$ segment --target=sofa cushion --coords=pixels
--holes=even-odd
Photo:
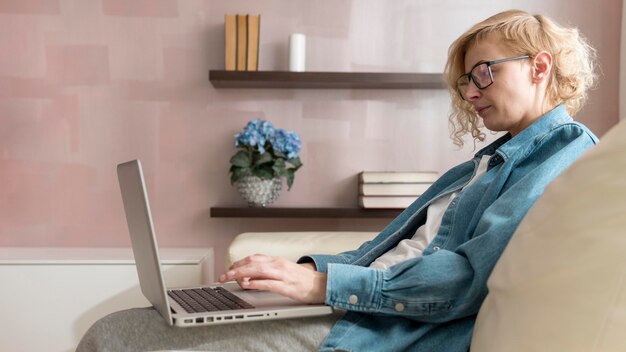
[[[551,184],[523,220],[497,264],[488,281],[489,293],[479,312],[474,331],[471,350],[483,352],[520,351],[624,351],[626,347],[624,336],[626,329],[626,122],[621,122],[602,138],[600,144],[586,153]]]

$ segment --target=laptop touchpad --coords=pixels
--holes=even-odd
[[[291,299],[269,291],[252,290],[248,291],[240,291],[236,293],[236,294],[256,307],[268,306],[277,305],[296,305],[301,304]]]

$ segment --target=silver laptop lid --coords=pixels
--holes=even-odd
[[[156,238],[144,179],[140,161],[134,160],[116,166],[130,236],[141,288],[144,295],[157,310],[172,325],[172,317],[167,300],[165,286],[161,270]]]

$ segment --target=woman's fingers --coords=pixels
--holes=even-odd
[[[248,256],[240,260],[235,262],[231,265],[229,269],[233,269],[244,265],[247,265],[253,262],[265,262],[273,260],[275,258],[270,256],[262,254],[253,254],[255,255]]]
[[[254,255],[235,262],[226,273],[220,276],[220,282],[236,280],[242,288],[249,289],[255,289],[272,291],[299,301],[309,303],[322,303],[325,301],[326,279],[326,274],[316,272],[310,265],[305,266],[292,262],[280,257],[274,257],[263,255]]]
[[[283,279],[284,271],[279,268],[275,263],[269,262],[271,263],[254,263],[229,270],[225,275],[225,281],[238,280],[245,278],[256,279],[274,279],[279,280]]]
[[[234,263],[225,274],[221,275],[219,280],[222,282],[236,280],[238,282],[244,278],[252,278],[275,279],[279,278],[280,273],[284,264],[282,258],[266,256],[267,255],[252,255]]]

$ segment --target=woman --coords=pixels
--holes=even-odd
[[[257,255],[240,260],[219,278],[221,282],[237,280],[243,288],[270,290],[303,302],[327,304],[346,312],[320,318],[192,329],[167,328],[158,315],[148,310],[121,312],[103,319],[85,336],[78,349],[88,349],[107,339],[98,335],[122,334],[119,322],[130,317],[135,334],[157,336],[167,343],[141,345],[153,349],[190,347],[207,349],[268,350],[286,349],[355,350],[468,351],[475,316],[487,293],[486,280],[519,223],[547,185],[598,140],[589,130],[570,119],[585,103],[587,91],[594,82],[594,50],[572,29],[562,27],[543,16],[532,16],[522,11],[508,11],[496,15],[474,26],[451,45],[445,75],[452,97],[451,121],[455,129],[453,136],[455,143],[462,144],[462,136],[469,132],[476,142],[485,139],[478,126],[481,122],[490,130],[508,133],[479,151],[473,159],[449,170],[373,240],[353,251],[336,255],[303,257],[298,265],[280,258]],[[291,329],[287,334],[280,331],[287,327]]]

